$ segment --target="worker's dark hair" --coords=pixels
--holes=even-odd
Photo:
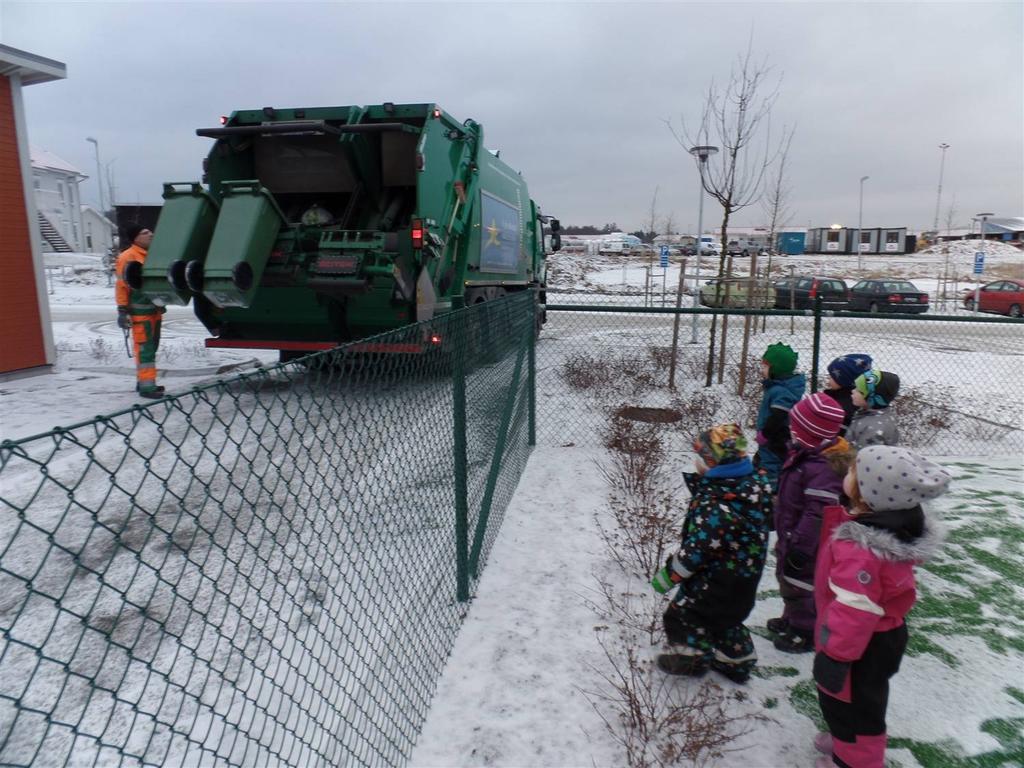
[[[127,225],[124,230],[125,238],[125,245],[131,245],[134,241],[143,230],[148,229],[149,228],[137,222],[132,222]]]

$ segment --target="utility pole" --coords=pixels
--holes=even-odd
[[[87,137],[86,140],[94,145],[97,170],[97,182],[99,186],[99,207],[101,215],[105,215],[104,195],[103,184],[103,173],[99,151],[98,142],[95,138]]]
[[[863,200],[863,196],[864,182],[870,178],[869,176],[862,176],[860,179],[860,188],[859,211],[857,237],[856,243],[858,256],[858,271],[863,272],[863,265],[862,261],[863,257],[862,228]]]
[[[951,146],[946,143],[941,143],[939,147],[941,151],[940,168],[937,195],[937,200],[936,204],[933,229],[935,233],[936,242],[937,242],[939,222],[939,215],[941,200],[942,186],[944,170],[944,161],[946,150]]]

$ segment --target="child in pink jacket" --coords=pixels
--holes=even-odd
[[[816,610],[814,678],[818,686],[819,705],[830,732],[818,734],[814,747],[831,758],[818,758],[817,768],[836,765],[848,768],[883,768],[887,736],[885,718],[890,678],[897,672],[908,641],[905,617],[916,601],[914,565],[933,556],[943,540],[939,524],[925,515],[920,503],[943,494],[951,479],[946,470],[900,447],[872,446],[861,450],[842,483],[850,502],[850,509],[834,505],[825,509],[815,573]]]

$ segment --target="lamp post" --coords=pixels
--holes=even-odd
[[[97,170],[97,182],[99,186],[99,200],[100,214],[106,216],[104,201],[104,195],[102,175],[102,167],[100,161],[98,142],[95,138],[87,137],[86,140],[94,145],[96,158]]]
[[[704,192],[703,179],[708,158],[718,152],[718,147],[705,145],[690,147],[689,152],[698,160],[699,182],[699,196],[697,238],[696,247],[696,274],[693,298],[693,308],[697,309],[700,297],[700,276],[702,239],[701,241]],[[691,318],[691,343],[697,344],[697,315],[695,312]]]
[[[941,151],[940,168],[937,195],[936,207],[935,212],[933,229],[935,233],[935,238],[937,243],[939,227],[939,220],[941,197],[944,168],[944,161],[946,150],[951,146],[946,143],[940,143],[939,147]]]
[[[863,253],[862,230],[863,196],[864,182],[871,177],[865,175],[860,178],[859,212],[857,236],[858,270],[861,273],[863,268],[862,263]]]
[[[992,212],[978,213],[975,218],[980,219],[980,231],[981,239],[979,247],[982,258],[982,264],[984,259],[985,245],[985,233],[987,218],[994,215]],[[979,310],[980,300],[980,291],[981,283],[979,279],[975,292],[973,310],[973,314],[977,314]]]

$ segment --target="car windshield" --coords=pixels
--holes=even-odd
[[[886,281],[884,284],[884,290],[895,292],[920,292],[910,281]]]

